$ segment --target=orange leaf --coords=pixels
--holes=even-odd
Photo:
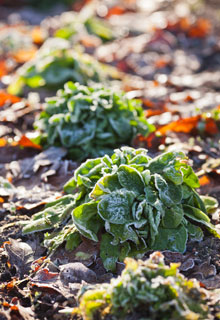
[[[126,10],[122,7],[120,6],[115,6],[113,7],[108,10],[108,14],[105,16],[108,18],[112,16],[113,15],[120,15],[124,13],[125,13]]]
[[[207,119],[206,118],[205,131],[208,133],[212,135],[214,135],[218,133],[219,132],[216,122],[211,118]]]
[[[54,278],[57,278],[59,274],[58,273],[49,271],[47,268],[43,268],[45,269],[41,269],[38,273],[38,277],[39,277],[41,281],[47,281]]]
[[[189,117],[191,118],[180,119],[162,127],[159,129],[158,130],[162,135],[166,134],[168,131],[179,132],[188,133],[192,131],[193,129],[197,127],[198,121],[199,121],[201,117],[198,115],[199,116]]]
[[[44,36],[42,30],[39,26],[35,26],[32,30],[31,34],[33,42],[38,45],[42,44],[44,40]]]
[[[10,307],[10,305],[7,301],[3,301],[2,304],[3,307]]]
[[[0,138],[0,147],[4,147],[7,143],[7,140],[4,138]]]
[[[5,91],[1,90],[0,93],[0,107],[4,106],[6,104],[4,103],[10,102],[11,104],[16,103],[22,100],[21,99],[21,98],[18,97],[7,93]]]
[[[17,306],[16,305],[12,305],[10,308],[11,310],[18,311],[19,310]]]
[[[203,38],[207,36],[210,33],[211,29],[211,24],[207,19],[201,18],[196,21],[196,22],[190,29],[188,33],[190,37],[195,38],[195,37],[199,38]]]
[[[142,99],[144,106],[152,108],[155,107],[155,103],[152,101],[148,99]]]
[[[199,180],[200,186],[202,186],[206,185],[210,183],[210,180],[208,176],[206,175],[202,176]]]
[[[29,49],[21,49],[17,51],[17,52],[12,55],[12,56],[16,61],[18,63],[24,63],[30,60],[35,57],[35,56],[37,49],[34,47],[33,47]]]
[[[169,63],[169,61],[165,60],[167,59],[161,58],[157,60],[156,59],[155,66],[155,67],[161,69],[159,68],[163,68],[166,67]]]
[[[146,110],[145,113],[147,118],[151,117],[152,116],[159,115],[165,112],[164,110],[155,109],[157,110],[148,109],[150,110]]]
[[[136,148],[152,148],[157,149],[159,145],[164,144],[165,142],[165,137],[163,136],[156,136],[154,132],[147,137],[142,136],[144,135],[139,134],[135,137],[132,143],[132,147],[133,146]]]
[[[24,135],[23,135],[19,141],[18,144],[21,146],[25,147],[29,147],[41,150],[43,148],[39,145],[34,143],[28,138]]]
[[[0,78],[9,73],[10,69],[7,65],[7,64],[6,60],[0,60]]]
[[[187,95],[184,99],[185,102],[193,102],[194,101],[194,97],[193,99],[190,95]]]

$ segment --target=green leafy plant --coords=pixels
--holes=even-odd
[[[208,300],[205,290],[200,288],[198,280],[187,280],[184,276],[179,273],[178,268],[179,264],[172,264],[169,266],[164,265],[164,257],[160,252],[154,252],[147,261],[136,261],[130,258],[126,258],[125,262],[126,266],[121,275],[117,279],[112,279],[110,284],[95,285],[88,288],[84,288],[84,292],[79,299],[80,300],[79,307],[74,309],[74,312],[82,316],[84,320],[103,319],[115,320],[122,319],[149,319],[153,320],[184,319],[213,319],[208,310],[207,302]]]
[[[54,32],[55,37],[63,38],[68,40],[75,39],[75,36],[83,36],[88,33],[96,36],[100,38],[103,42],[113,40],[115,33],[117,36],[117,30],[113,30],[113,27],[106,21],[95,16],[94,8],[88,8],[88,4],[80,13],[70,12],[66,12],[59,16],[57,23],[59,26]]]
[[[39,120],[35,122],[35,128],[41,132],[41,144],[63,146],[67,148],[70,156],[75,159],[81,160],[90,157],[96,157],[107,153],[112,154],[114,148],[124,144],[131,144],[132,139],[139,133],[146,135],[150,132],[154,130],[154,126],[149,124],[145,118],[144,113],[139,100],[129,100],[125,94],[116,92],[110,89],[106,89],[102,86],[88,87],[76,83],[68,82],[65,85],[63,90],[59,90],[56,97],[47,99],[45,109],[41,114]]]
[[[217,200],[209,198],[200,197],[194,188],[199,187],[198,178],[187,163],[186,156],[181,152],[170,152],[162,154],[153,159],[148,156],[145,149],[135,149],[127,147],[116,150],[112,157],[106,156],[86,161],[75,171],[74,176],[63,188],[70,195],[60,199],[54,204],[48,204],[44,211],[34,215],[32,221],[22,230],[26,233],[55,228],[56,232],[46,238],[53,242],[54,236],[63,237],[63,242],[65,240],[63,227],[67,221],[75,227],[74,232],[78,233],[87,238],[100,243],[100,255],[106,269],[115,271],[116,261],[123,261],[126,256],[139,257],[149,250],[161,250],[168,249],[174,251],[185,252],[187,239],[201,240],[203,236],[202,226],[215,235],[219,236],[215,228],[210,222],[207,212],[206,204],[209,212],[217,206]],[[52,249],[50,243],[46,241],[45,245]],[[62,202],[66,199],[68,204]]]
[[[8,88],[8,92],[15,95],[21,94],[25,86],[32,88],[39,88],[44,87],[50,89],[59,89],[66,81],[71,80],[83,84],[87,84],[91,81],[98,82],[105,79],[104,73],[99,63],[95,59],[88,55],[79,52],[70,48],[70,43],[64,39],[52,38],[47,40],[44,44],[38,51],[35,58],[25,64],[17,70],[16,74]]]

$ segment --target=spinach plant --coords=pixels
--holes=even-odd
[[[21,94],[25,86],[32,88],[39,88],[44,87],[48,89],[59,89],[66,81],[70,80],[78,82],[82,84],[87,84],[91,81],[98,82],[104,80],[105,76],[100,64],[91,56],[81,53],[76,50],[71,49],[70,44],[66,39],[51,38],[46,41],[38,51],[35,58],[21,66],[17,71],[8,88],[9,93],[16,95]]]
[[[184,276],[179,273],[178,268],[179,264],[174,263],[169,266],[164,265],[164,256],[158,252],[154,252],[147,261],[136,260],[129,258],[124,259],[126,266],[121,275],[117,278],[111,280],[111,283],[99,284],[83,288],[84,292],[79,299],[79,307],[74,309],[74,312],[83,317],[84,320],[103,319],[115,320],[122,319],[149,319],[153,320],[184,319],[213,319],[208,309],[207,303],[208,299],[205,290],[201,289],[197,280],[187,280]]]
[[[139,100],[129,100],[124,93],[118,93],[113,90],[105,88],[101,86],[91,87],[83,86],[78,83],[66,82],[64,89],[57,92],[57,96],[46,100],[46,105],[44,110],[41,114],[39,120],[35,122],[35,126],[41,133],[41,144],[63,146],[67,148],[70,156],[75,159],[81,160],[90,157],[96,157],[108,153],[112,153],[114,148],[126,144],[131,144],[132,139],[137,133],[141,133],[146,136],[150,132],[154,130],[154,126],[149,124],[145,118],[144,113]]]
[[[66,39],[71,40],[75,40],[88,34],[88,33],[96,36],[100,38],[104,42],[109,41],[114,39],[115,35],[117,36],[119,32],[113,28],[113,26],[107,21],[103,19],[96,17],[94,11],[94,7],[89,8],[88,4],[87,6],[83,8],[80,13],[72,12],[66,12],[60,15],[57,22],[58,28],[54,32],[54,36],[57,37]]]
[[[215,235],[220,237],[207,215],[217,204],[216,200],[209,197],[200,197],[194,189],[200,186],[197,177],[187,162],[186,156],[181,152],[170,152],[164,153],[152,159],[148,155],[145,149],[135,149],[128,147],[122,147],[121,149],[117,149],[111,157],[107,155],[84,162],[75,172],[73,178],[64,186],[64,190],[70,194],[47,206],[44,211],[34,215],[32,221],[24,227],[24,234],[41,230],[53,229],[54,233],[46,235],[45,245],[52,250],[56,248],[56,243],[61,244],[64,240],[73,238],[79,240],[79,234],[96,242],[100,241],[100,255],[106,269],[115,271],[116,261],[123,261],[126,256],[139,257],[149,250],[162,250],[166,249],[181,252],[186,250],[187,239],[201,240],[203,236],[203,227]],[[74,240],[69,240],[69,245],[75,246]]]

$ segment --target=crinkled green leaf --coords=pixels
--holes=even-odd
[[[187,231],[185,227],[181,224],[180,226],[174,229],[170,229],[161,227],[159,227],[158,234],[155,239],[154,243],[151,248],[154,250],[168,250],[180,252],[184,252],[186,249],[186,244],[188,237]]]
[[[84,236],[94,241],[98,241],[97,234],[101,224],[97,216],[97,202],[90,202],[81,205],[75,208],[72,213],[72,217],[75,224],[77,228],[83,236]]]
[[[122,187],[133,192],[138,194],[142,194],[144,190],[144,182],[142,177],[140,173],[135,169],[127,165],[120,165],[119,169],[118,170],[118,179]]]
[[[139,240],[138,237],[131,224],[120,225],[118,224],[108,224],[106,223],[105,227],[106,229],[114,238],[112,242],[115,246],[116,245],[120,242],[124,242],[130,240],[137,244],[139,244]]]
[[[210,219],[204,212],[197,208],[184,204],[186,205],[183,205],[184,212],[191,215],[192,216],[196,217],[195,218],[200,220],[202,224],[202,221],[209,222],[210,222]]]
[[[165,210],[165,214],[162,220],[162,224],[164,228],[176,228],[181,224],[184,214],[184,210],[183,212],[182,206],[175,205],[170,208],[166,208]]]
[[[125,224],[131,221],[132,220],[131,211],[131,207],[135,196],[133,192],[128,191],[125,189],[120,189],[117,191],[115,191],[108,195],[104,196],[98,204],[98,213],[101,218],[106,221],[110,223],[117,224]]]
[[[201,196],[201,200],[203,201],[205,208],[208,214],[209,213],[213,213],[218,207],[218,202],[215,198],[208,196]]]
[[[73,196],[69,195],[61,198],[46,205],[44,210],[36,214],[34,214],[32,218],[33,218],[31,222],[24,226],[23,231],[24,234],[36,232],[54,228],[58,226],[64,222],[64,221],[70,217],[72,209],[75,207],[75,199]]]
[[[182,167],[181,170],[183,174],[183,180],[186,184],[192,188],[196,188],[200,187],[199,180],[195,173],[194,173],[192,168],[189,166],[186,167],[188,168]]]
[[[203,238],[203,232],[200,227],[197,226],[192,224],[193,223],[188,222],[187,225],[187,230],[191,240],[197,241],[201,241]]]
[[[99,199],[100,198],[104,195],[112,192],[120,188],[121,188],[121,186],[119,182],[118,177],[116,174],[106,174],[104,177],[98,180],[95,186],[90,194],[90,197],[95,199]]]
[[[100,246],[100,256],[103,262],[103,264],[105,268],[107,271],[112,270],[110,271],[115,271],[116,266],[116,262],[117,262],[120,255],[120,252],[119,247],[111,244],[113,237],[109,234],[105,233],[107,234],[103,234],[101,239]]]

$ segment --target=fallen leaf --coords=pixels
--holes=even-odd
[[[12,53],[12,58],[14,58],[17,63],[24,63],[34,58],[36,54],[37,50],[36,46],[31,48],[27,49],[21,49],[16,52],[13,55]]]
[[[159,145],[164,144],[165,142],[165,136],[158,136],[153,132],[147,137],[145,137],[140,134],[137,135],[132,142],[132,146],[133,146],[136,148],[144,148],[148,149],[149,148],[153,149],[157,149]]]
[[[43,147],[39,145],[35,143],[34,143],[28,138],[24,135],[22,135],[22,136],[18,142],[18,145],[25,147],[28,147],[37,149],[41,150],[42,148]]]
[[[0,78],[8,74],[10,70],[10,69],[7,64],[7,61],[5,60],[0,60]]]
[[[65,264],[60,267],[61,271],[60,272],[60,278],[62,282],[66,285],[69,283],[80,283],[83,281],[87,282],[88,283],[94,283],[98,280],[97,279],[95,272],[91,270],[83,264],[78,262],[74,262],[76,263],[71,263]]]
[[[45,35],[44,37],[43,31],[40,26],[36,26],[32,29],[31,34],[31,36],[34,43],[38,45],[42,44],[44,41]]]
[[[10,244],[6,243],[4,244],[4,248],[8,255],[9,261],[11,265],[16,267],[17,274],[22,278],[25,274],[28,274],[29,270],[30,270],[32,261],[34,260],[33,251],[31,247],[27,244],[23,242],[20,242],[14,239],[10,239]]]
[[[203,186],[208,184],[212,181],[210,179],[207,175],[203,175],[205,176],[202,176],[199,180],[200,185]]]
[[[8,141],[4,138],[0,138],[0,147],[2,147],[6,146],[7,142]]]
[[[209,20],[203,18],[199,18],[191,27],[188,32],[188,35],[193,38],[203,38],[207,36],[211,31],[211,24]]]
[[[215,119],[209,118],[207,120],[206,118],[205,125],[205,132],[210,133],[208,134],[214,135],[218,133],[219,131],[219,130],[215,121],[213,120]]]
[[[11,104],[16,103],[21,101],[21,98],[18,97],[7,93],[5,91],[1,90],[0,93],[0,107],[3,107],[6,103],[10,103]],[[1,64],[0,66],[0,71],[1,69]]]
[[[186,133],[190,133],[194,128],[196,128],[199,121],[201,117],[199,116],[200,115],[196,116],[188,118],[180,119],[176,121],[172,122],[167,125],[163,126],[157,130],[163,135],[165,134],[169,131],[180,132]]]
[[[115,6],[110,8],[109,8],[108,12],[106,16],[106,18],[109,18],[113,15],[121,15],[125,13],[126,12],[125,8],[124,8],[120,6]]]

